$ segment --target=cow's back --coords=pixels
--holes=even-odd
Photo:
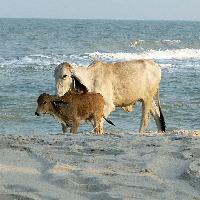
[[[138,100],[146,98],[153,93],[158,89],[161,78],[161,72],[160,68],[158,64],[151,60],[131,60],[133,61],[119,62],[108,64],[102,63],[102,71],[103,77],[97,78],[101,85],[104,85],[96,91],[99,92],[103,95],[105,99],[112,95],[112,99],[115,106],[125,106],[129,105]]]

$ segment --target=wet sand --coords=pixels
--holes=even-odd
[[[0,135],[0,199],[5,200],[12,200],[16,199],[25,200],[38,200],[95,199],[99,200],[126,199],[144,199],[161,200],[166,199],[175,200],[200,200],[200,131],[175,131],[162,135],[151,133],[144,136],[137,134],[120,133],[101,135],[84,134],[70,135],[32,135],[28,136],[16,135]]]

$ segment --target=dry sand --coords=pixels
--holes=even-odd
[[[0,135],[0,199],[3,200],[60,200],[91,199],[104,200],[121,199],[168,200],[200,200],[200,136],[200,131],[193,132],[187,131],[175,131],[164,135],[150,134],[143,136],[136,134],[120,133],[103,135],[99,136],[90,134],[62,135],[23,136],[11,135]]]

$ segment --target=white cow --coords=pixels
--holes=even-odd
[[[134,104],[138,101],[142,101],[142,117],[140,127],[140,133],[144,133],[148,125],[149,117],[149,113],[151,113],[155,120],[157,126],[158,132],[165,132],[165,123],[164,118],[161,111],[159,97],[159,88],[161,77],[161,70],[158,64],[151,60],[134,60],[130,61],[111,63],[105,63],[97,61],[93,62],[87,68],[81,67],[75,67],[70,64],[66,62],[61,64],[56,67],[54,75],[56,84],[57,94],[60,96],[64,95],[68,90],[84,91],[96,92],[101,93],[105,101],[104,114],[106,118],[111,112],[115,110],[115,107],[122,107],[126,111],[131,111]]]

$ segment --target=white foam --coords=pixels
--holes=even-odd
[[[180,40],[172,40],[168,39],[162,40],[145,40],[137,39],[139,40],[135,40],[131,41],[130,46],[135,48],[140,47],[140,48],[144,47],[143,48],[152,46],[152,47],[156,45],[157,46],[167,45],[170,46],[178,44],[182,41]]]
[[[137,59],[154,59],[160,61],[159,63],[164,65],[164,67],[171,67],[171,61],[176,60],[200,60],[200,49],[176,49],[172,50],[162,50],[158,51],[154,50],[144,51],[140,53],[126,53],[122,52],[114,53],[95,52],[91,53],[68,55],[44,55],[40,54],[34,55],[28,55],[21,58],[14,58],[8,59],[0,58],[0,68],[15,67],[25,67],[30,66],[38,68],[43,68],[50,67],[53,65],[57,65],[65,61],[72,63],[73,65],[84,66],[88,66],[91,60],[97,60],[109,62],[121,61]]]
[[[31,55],[25,56],[21,58],[17,59],[16,58],[12,58],[7,60],[2,58],[0,61],[0,65],[2,68],[5,67],[11,66],[15,67],[18,66],[22,67],[33,66],[37,66],[44,67],[52,65],[57,65],[66,60],[67,60],[67,57],[65,55],[61,56],[56,56],[58,55],[53,56],[49,56],[43,55],[37,54],[39,55]]]
[[[168,44],[177,44],[181,42],[181,40],[161,40],[161,43]]]
[[[161,51],[151,50],[140,53],[99,53],[101,52],[88,53],[89,57],[93,59],[96,59],[110,61],[123,60],[142,59],[147,59],[166,60],[170,60],[174,59],[181,60],[191,59],[195,59],[199,60],[200,58],[200,49],[189,49],[185,49],[164,50],[159,50]]]

